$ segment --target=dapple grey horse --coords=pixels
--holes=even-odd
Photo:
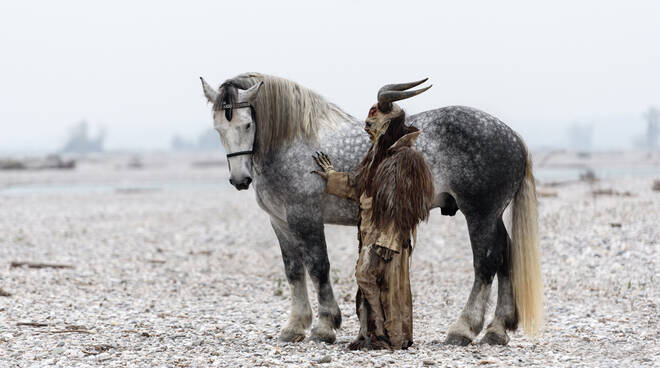
[[[330,269],[324,234],[324,223],[356,226],[358,211],[356,203],[325,194],[325,181],[310,172],[316,168],[312,155],[316,150],[330,154],[338,171],[353,171],[369,147],[368,135],[362,129],[364,122],[349,115],[311,90],[286,79],[255,73],[248,73],[226,80],[216,91],[202,79],[204,94],[213,107],[214,125],[227,152],[231,184],[241,191],[253,184],[259,206],[269,214],[272,227],[279,241],[292,299],[289,321],[279,336],[283,341],[301,341],[312,323],[312,313],[306,287],[306,271],[316,288],[319,306],[318,319],[311,331],[312,338],[331,343],[335,341],[335,329],[340,327],[342,317],[334,296],[329,274]],[[493,279],[497,274],[499,286],[495,314],[481,342],[505,345],[509,340],[507,330],[516,330],[519,320],[527,333],[534,335],[542,325],[542,287],[538,255],[536,196],[529,153],[522,139],[511,129],[495,117],[470,107],[454,106],[432,110],[409,116],[406,121],[423,131],[414,147],[422,153],[432,169],[436,193],[434,207],[441,209],[444,215],[453,215],[460,209],[467,221],[474,265],[474,282],[467,302],[459,318],[449,327],[446,343],[464,345],[474,340],[483,328],[485,312]],[[503,211],[510,205],[512,218],[510,237],[502,220]],[[402,84],[393,89],[400,91],[413,84]]]

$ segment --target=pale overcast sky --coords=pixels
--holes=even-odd
[[[108,133],[108,149],[166,149],[175,132],[191,138],[212,124],[210,110],[202,95],[198,76],[203,76],[215,86],[240,72],[255,71],[286,77],[313,89],[355,116],[364,117],[381,84],[430,77],[434,87],[428,92],[401,104],[411,113],[453,104],[473,106],[492,113],[522,133],[533,148],[565,142],[567,126],[575,121],[595,125],[595,147],[626,147],[645,129],[641,114],[651,105],[660,106],[660,1],[465,1],[324,1],[195,1],[177,2],[155,1],[3,1],[0,5],[0,152],[57,150],[64,142],[68,126],[85,118],[95,127],[104,126]]]

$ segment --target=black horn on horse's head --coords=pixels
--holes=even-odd
[[[389,84],[382,87],[378,92],[378,107],[380,111],[387,113],[392,109],[392,102],[409,98],[422,93],[432,87],[432,85],[417,90],[407,91],[409,89],[419,85],[428,80],[428,77],[421,80],[413,82],[396,84]]]

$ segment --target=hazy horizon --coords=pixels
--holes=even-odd
[[[660,29],[660,2],[606,2],[593,0],[580,2],[557,1],[541,4],[521,1],[453,3],[345,2],[314,3],[301,1],[284,3],[263,1],[227,3],[199,1],[180,6],[158,2],[132,2],[94,3],[79,1],[1,3],[0,8],[0,44],[4,53],[0,61],[0,152],[51,152],[64,146],[69,127],[85,118],[94,130],[105,128],[107,150],[166,150],[175,134],[191,140],[212,126],[210,108],[203,97],[198,77],[202,76],[214,86],[241,72],[256,71],[288,78],[316,91],[354,116],[364,118],[380,85],[429,77],[434,87],[428,92],[401,104],[410,114],[454,104],[473,106],[497,116],[520,133],[532,148],[567,146],[570,124],[592,124],[594,150],[632,148],[634,137],[644,134],[645,124],[642,114],[652,105],[660,107],[660,50],[656,45]]]

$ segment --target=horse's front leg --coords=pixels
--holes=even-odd
[[[287,220],[289,227],[294,235],[300,242],[303,262],[316,289],[319,303],[318,321],[312,330],[312,338],[318,340],[332,344],[336,338],[334,330],[339,328],[342,320],[341,312],[335,299],[330,279],[330,267],[324,233],[323,217],[318,203],[314,204],[309,201],[299,201],[287,207]]]
[[[272,218],[271,223],[279,242],[285,269],[285,273],[290,287],[292,301],[289,319],[287,324],[282,330],[280,334],[280,340],[287,342],[297,342],[305,339],[305,332],[312,322],[312,312],[308,297],[302,249],[300,247],[300,243],[293,234],[286,223],[278,219]]]

